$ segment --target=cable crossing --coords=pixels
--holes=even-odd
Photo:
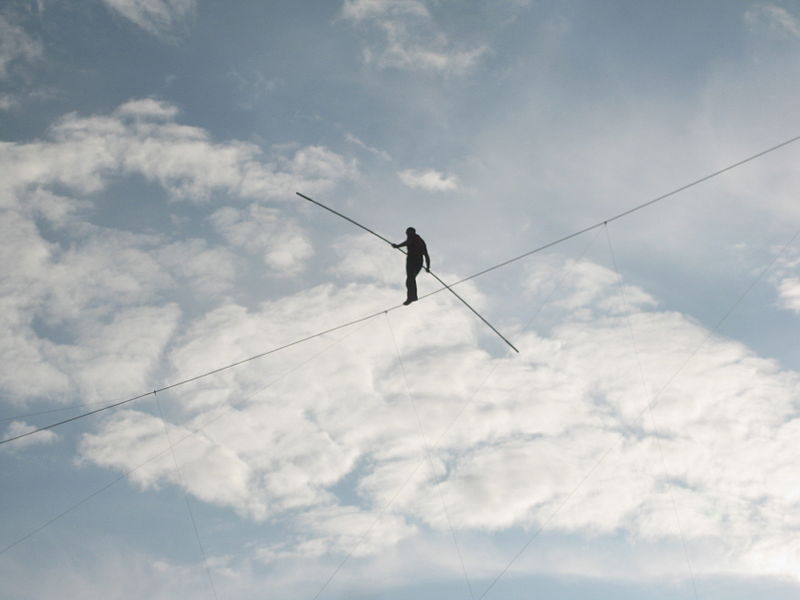
[[[518,349],[490,323],[479,313],[461,296],[457,293],[431,270],[427,268],[427,272],[431,274],[441,285],[449,291],[505,342],[509,346],[516,352],[519,353]],[[297,195],[334,214],[341,217],[385,242],[403,254],[407,254],[404,250],[396,247],[387,239],[369,228],[359,223],[337,211],[297,191]]]
[[[782,142],[677,188],[605,219],[480,271],[448,285],[439,280],[444,287],[421,296],[419,300],[427,298],[447,289],[455,294],[451,288],[558,245],[583,234],[630,215],[741,166],[800,140],[800,136],[796,136]],[[159,393],[199,380],[261,358],[307,341],[368,320],[399,308],[403,305],[397,305],[305,337],[275,348],[177,382],[149,392],[144,393],[47,425],[32,430],[0,441],[1,445],[90,416]],[[297,194],[356,225],[391,245],[387,239],[342,214],[298,193]],[[478,316],[510,346],[516,350],[494,327],[479,315]],[[461,301],[477,314],[463,299],[459,297]]]

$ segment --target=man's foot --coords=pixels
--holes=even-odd
[[[415,299],[408,299],[402,304],[407,306],[408,305],[417,300]]]

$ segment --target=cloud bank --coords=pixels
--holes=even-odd
[[[679,313],[659,310],[651,296],[599,264],[555,258],[529,268],[528,289],[540,291],[553,270],[565,274],[564,284],[548,308],[547,327],[514,336],[523,353],[514,359],[493,357],[480,347],[481,330],[445,296],[435,296],[410,311],[392,314],[332,340],[289,355],[277,356],[260,369],[228,372],[222,382],[207,382],[176,399],[184,408],[171,426],[186,432],[202,424],[225,401],[234,407],[177,451],[186,471],[186,491],[201,499],[230,508],[246,519],[281,521],[292,533],[288,540],[263,546],[258,555],[267,562],[340,556],[354,550],[362,557],[376,557],[400,544],[422,544],[430,531],[444,536],[451,524],[460,535],[481,535],[520,528],[531,531],[546,523],[548,531],[595,536],[625,535],[654,544],[684,539],[697,558],[696,572],[703,574],[702,551],[729,556],[735,572],[757,575],[789,575],[787,556],[799,558],[791,518],[800,499],[792,487],[793,443],[799,427],[796,396],[800,378],[735,342],[716,337]],[[230,305],[200,321],[173,351],[177,375],[212,364],[204,349],[212,347],[233,358],[255,351],[263,337],[286,339],[299,323],[313,331],[321,313],[350,318],[357,297],[389,302],[393,292],[378,280],[316,288],[250,311]],[[83,438],[82,457],[112,468],[127,469],[164,442],[157,419],[127,410]],[[174,481],[167,464],[136,476],[140,486]],[[423,438],[434,444],[432,471],[423,460]],[[442,513],[442,498],[449,511],[449,526]],[[359,534],[377,526],[360,544]],[[598,458],[608,453],[595,473]]]
[[[436,192],[445,191],[453,191],[458,189],[458,179],[452,175],[446,175],[433,169],[418,170],[409,169],[400,172],[398,175],[403,183],[413,189],[419,189]]]
[[[126,102],[109,115],[64,115],[44,139],[25,143],[0,142],[0,163],[6,176],[0,184],[0,225],[5,241],[0,251],[7,268],[1,287],[5,333],[0,342],[4,365],[0,370],[0,385],[14,401],[23,404],[45,396],[55,400],[78,392],[86,402],[118,395],[124,390],[151,386],[150,377],[181,318],[189,317],[173,302],[166,300],[168,290],[186,289],[210,299],[232,291],[246,253],[253,253],[263,261],[266,276],[287,277],[301,272],[314,251],[306,233],[277,208],[264,205],[293,195],[295,189],[322,191],[358,174],[356,164],[320,145],[266,153],[253,144],[238,141],[214,142],[205,130],[177,123],[178,109],[173,105],[148,98]],[[206,221],[219,232],[221,244],[196,236],[190,227],[178,237],[172,225],[161,231],[124,231],[96,220],[107,194],[119,193],[114,186],[138,176],[173,202],[204,206],[216,193],[239,206],[220,207]],[[181,211],[167,203],[161,208],[165,223],[183,218]]]
[[[462,49],[438,28],[426,2],[419,0],[345,0],[340,13],[344,19],[364,29],[370,37],[363,50],[363,61],[380,69],[393,68],[444,74],[461,75],[472,69],[489,50],[483,45]]]
[[[171,36],[193,16],[196,10],[196,0],[102,0],[110,9],[149,33],[158,37],[167,38]]]

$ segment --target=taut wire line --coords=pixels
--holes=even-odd
[[[754,160],[800,140],[800,136],[796,136],[673,190],[590,226],[533,249],[527,252],[487,268],[449,285],[421,296],[420,300],[473,279],[574,238],[582,234],[629,215]],[[16,436],[0,440],[0,445],[92,415],[130,402],[186,384],[257,359],[337,330],[377,317],[384,313],[398,309],[403,305],[398,305],[331,328],[273,349],[146,393],[141,394],[49,425],[44,426]],[[385,238],[359,224],[355,224],[387,242]],[[343,215],[335,213],[349,221],[354,222]]]

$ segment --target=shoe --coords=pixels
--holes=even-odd
[[[408,305],[417,300],[408,299],[402,304],[407,306]]]

